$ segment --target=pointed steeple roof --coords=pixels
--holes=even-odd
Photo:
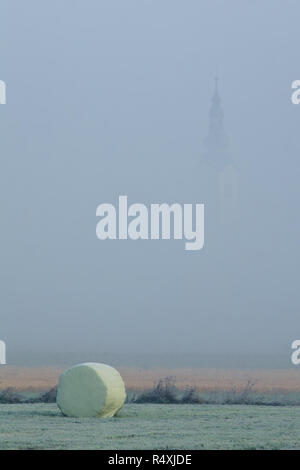
[[[207,149],[207,159],[217,166],[221,166],[228,161],[227,142],[227,138],[224,131],[223,122],[223,111],[221,105],[221,99],[219,94],[218,83],[219,79],[216,76],[213,96],[209,113],[209,127],[208,134],[205,140],[205,145]]]
[[[212,102],[209,114],[211,122],[212,124],[215,119],[217,119],[222,122],[223,116],[223,112],[221,106],[221,99],[219,95],[218,84],[219,78],[215,76],[215,86],[214,93],[212,98]]]

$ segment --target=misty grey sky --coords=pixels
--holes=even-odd
[[[7,85],[7,105],[0,106],[1,192],[1,314],[0,335],[10,349],[97,350],[113,352],[245,352],[254,353],[286,348],[288,355],[291,341],[299,337],[299,247],[300,107],[291,104],[291,82],[300,78],[298,54],[300,2],[288,0],[204,0],[104,0],[53,0],[48,2],[7,0],[1,2],[0,77]],[[205,248],[198,252],[186,252],[182,241],[98,241],[95,234],[97,205],[103,202],[117,203],[118,195],[127,194],[130,202],[207,203],[203,183],[206,179],[201,161],[204,139],[208,131],[208,116],[216,72],[219,76],[225,129],[230,141],[230,150],[240,173],[239,221],[231,234],[209,229],[206,233]],[[216,214],[206,212],[207,227]]]

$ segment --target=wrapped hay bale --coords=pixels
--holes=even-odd
[[[126,395],[124,383],[118,371],[112,367],[104,364],[96,363],[82,363],[74,366],[62,373],[59,379],[57,394],[57,404],[64,415],[75,417],[112,417],[123,406]]]

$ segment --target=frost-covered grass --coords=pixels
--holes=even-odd
[[[273,407],[238,405],[192,405],[126,404],[118,417],[110,419],[65,418],[61,415],[55,404],[2,404],[0,408],[0,449],[300,449],[300,407],[279,406]]]

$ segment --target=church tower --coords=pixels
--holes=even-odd
[[[209,125],[208,134],[204,142],[206,150],[204,159],[214,176],[215,182],[214,187],[217,187],[217,203],[220,221],[223,223],[231,223],[236,217],[237,212],[238,190],[239,175],[236,167],[229,152],[228,140],[224,130],[223,121],[223,111],[221,105],[221,100],[218,87],[218,78],[215,78],[215,84],[213,97],[209,113]]]

